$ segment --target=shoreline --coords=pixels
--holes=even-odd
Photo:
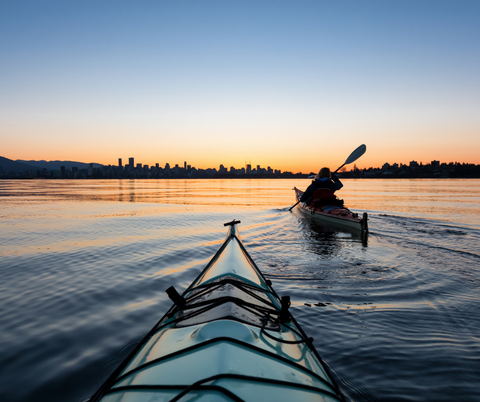
[[[250,176],[240,177],[170,177],[167,178],[163,177],[125,177],[121,178],[107,177],[68,178],[48,177],[0,177],[0,180],[57,180],[68,181],[91,180],[171,180],[223,180],[227,179],[236,180],[273,180],[300,179],[313,179],[306,176],[271,177],[254,177]],[[462,176],[450,177],[428,176],[393,176],[360,177],[344,177],[340,176],[339,178],[343,180],[347,179],[376,180],[386,179],[391,180],[432,179],[440,180],[473,179],[480,179],[480,176]]]

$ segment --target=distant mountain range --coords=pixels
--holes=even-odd
[[[40,170],[44,169],[51,170],[60,170],[62,165],[67,169],[72,169],[72,167],[76,167],[79,169],[86,169],[89,167],[89,163],[78,162],[72,161],[48,161],[42,160],[38,161],[32,160],[13,160],[0,156],[0,168],[5,172],[21,172],[33,170]],[[104,165],[96,163],[92,163],[94,168],[98,168],[104,166]]]
[[[39,168],[36,168],[30,165],[5,158],[0,156],[0,168],[5,172],[22,172],[32,170],[36,170]]]

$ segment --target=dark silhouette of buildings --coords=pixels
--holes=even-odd
[[[134,158],[130,156],[128,165],[122,166],[122,158],[118,158],[118,165],[81,164],[87,168],[80,168],[72,166],[72,162],[64,162],[71,167],[61,166],[59,170],[55,169],[39,168],[34,167],[4,158],[0,158],[0,178],[35,178],[58,179],[163,179],[226,178],[306,178],[316,173],[299,173],[285,172],[269,167],[263,168],[259,165],[252,169],[250,162],[240,169],[231,166],[227,168],[222,164],[217,168],[198,169],[184,162],[181,168],[177,163],[172,169],[167,162],[162,169],[157,162],[154,166],[144,165],[140,163],[134,164]],[[386,163],[380,168],[372,168],[358,169],[355,164],[352,169],[348,170],[344,167],[339,174],[342,178],[480,178],[480,165],[453,162],[445,164],[435,160],[425,165],[412,160],[408,165],[396,163],[392,164]],[[15,171],[10,168],[16,166]]]
[[[430,163],[425,165],[416,161],[411,161],[408,165],[395,163],[393,164],[386,163],[380,168],[371,168],[359,169],[355,167],[348,172],[345,168],[341,173],[341,177],[349,178],[480,178],[480,165],[456,162],[444,163],[440,163],[440,161],[434,160]]]

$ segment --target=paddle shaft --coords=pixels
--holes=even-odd
[[[343,164],[337,169],[332,173],[337,173],[344,165],[345,167],[345,163]]]

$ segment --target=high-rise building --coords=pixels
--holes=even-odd
[[[186,171],[187,167],[187,163],[188,162],[184,161],[184,168]]]
[[[118,158],[118,166],[121,167],[122,167],[122,158]]]
[[[225,168],[223,164],[220,164],[218,173],[222,174],[226,174],[228,172],[227,168]]]

